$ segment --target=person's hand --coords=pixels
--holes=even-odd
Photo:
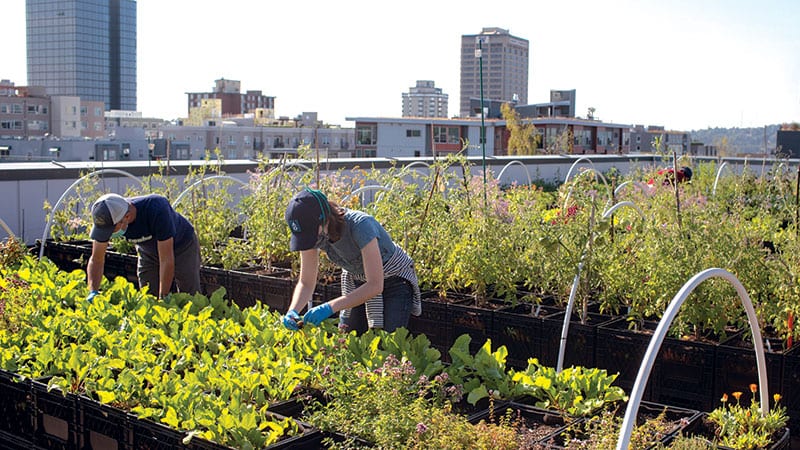
[[[328,302],[323,304],[312,308],[304,314],[303,320],[305,323],[309,323],[317,327],[321,322],[330,317],[333,313],[332,308]]]
[[[282,317],[282,322],[285,327],[290,330],[297,331],[302,327],[303,321],[299,315],[295,310],[290,310]]]
[[[91,290],[93,291],[90,291],[86,298],[86,301],[90,303],[92,303],[95,296],[99,295],[99,291],[95,290]]]

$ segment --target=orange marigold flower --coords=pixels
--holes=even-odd
[[[727,393],[723,393],[723,395],[721,399],[721,402],[726,403],[728,400],[728,395]]]
[[[773,396],[774,402],[777,403],[781,400],[782,397],[781,396],[779,393],[775,393]]]
[[[742,392],[737,391],[732,393],[733,397],[738,401],[740,398],[742,394]]]
[[[757,384],[750,384],[750,390],[753,394],[754,393],[757,391]]]

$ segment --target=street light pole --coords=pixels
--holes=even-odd
[[[485,147],[486,141],[485,118],[484,97],[483,78],[482,47],[483,37],[478,37],[478,48],[475,54],[479,61],[480,93],[481,121],[480,138],[481,142],[482,154],[483,182],[484,204],[485,208],[488,204],[488,201],[486,189],[487,180],[486,171],[486,151]]]

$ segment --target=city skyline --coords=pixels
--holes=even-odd
[[[137,0],[138,31],[138,110],[145,116],[173,119],[186,116],[187,92],[210,92],[217,78],[241,80],[242,90],[261,90],[264,95],[276,97],[276,116],[295,117],[306,111],[316,111],[323,122],[352,127],[345,117],[401,117],[403,95],[420,80],[431,80],[449,96],[449,115],[458,114],[461,35],[477,34],[485,27],[499,27],[530,42],[529,90],[528,103],[548,102],[550,89],[576,89],[576,113],[583,117],[591,106],[600,120],[622,124],[662,125],[670,129],[692,130],[719,127],[752,127],[800,121],[800,31],[793,22],[800,16],[800,4],[788,0],[746,1],[674,1],[663,5],[655,1],[617,1],[613,2],[567,1],[554,4],[503,6],[468,0],[456,6],[413,0],[375,10],[372,2],[318,2],[271,4],[235,0],[225,3],[226,10],[209,1],[170,1]],[[7,34],[10,38],[0,76],[20,85],[27,85],[25,46],[25,1],[13,0],[3,8]]]

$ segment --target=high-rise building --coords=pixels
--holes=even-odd
[[[462,35],[461,44],[460,110],[460,117],[480,116],[480,107],[476,112],[470,108],[470,98],[481,98],[481,63],[475,52],[480,46],[483,69],[483,98],[522,105],[527,104],[528,90],[529,55],[529,44],[528,40],[513,36],[505,29],[491,27],[482,29],[482,33],[475,35]]]
[[[446,118],[448,115],[448,94],[443,93],[442,88],[435,88],[435,82],[430,80],[417,80],[416,87],[409,88],[409,93],[402,93],[402,117],[433,117]]]
[[[49,96],[74,96],[86,101],[102,101],[106,110],[137,110],[136,47],[136,0],[26,0],[27,42],[27,62],[28,84],[32,86],[44,86]]]

